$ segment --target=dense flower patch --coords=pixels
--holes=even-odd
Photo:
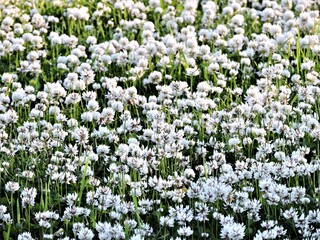
[[[55,239],[63,240],[122,239],[320,239],[320,174],[320,97],[320,39],[319,2],[300,0],[263,1],[247,0],[212,1],[208,0],[109,0],[95,1],[73,0],[28,1],[2,0],[0,7],[0,239],[8,240]]]

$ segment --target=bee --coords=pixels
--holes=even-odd
[[[187,190],[189,190],[185,187],[184,187],[181,189],[183,193],[187,193]]]
[[[228,197],[227,202],[231,203],[235,201],[235,197],[234,199],[233,195],[230,194]]]

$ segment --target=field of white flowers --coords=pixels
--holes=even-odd
[[[0,240],[37,240],[54,239],[61,240],[124,239],[129,240],[152,239],[220,239],[229,240],[252,239],[320,239],[320,75],[320,33],[319,0],[220,0],[90,0],[0,0]]]

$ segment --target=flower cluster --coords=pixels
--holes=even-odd
[[[320,157],[320,42],[319,29],[320,19],[318,2],[297,0],[269,1],[154,0],[48,1],[1,1],[0,28],[0,197],[0,231],[4,239],[30,240],[35,239],[82,240],[135,239],[320,239],[319,185]]]

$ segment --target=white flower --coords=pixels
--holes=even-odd
[[[87,104],[87,109],[92,112],[97,111],[99,108],[99,103],[95,100],[89,100],[89,102]]]
[[[184,176],[188,179],[193,179],[195,177],[195,173],[193,169],[189,168],[187,169],[185,169],[184,174]]]
[[[189,76],[198,76],[200,74],[200,70],[196,67],[192,68],[190,67],[186,69],[186,75]]]
[[[235,146],[241,143],[240,139],[236,137],[237,138],[230,138],[228,141],[228,145],[231,146]]]
[[[6,183],[5,186],[5,190],[8,192],[13,192],[11,193],[18,191],[20,187],[18,182],[14,182],[10,181]]]
[[[177,231],[180,236],[185,236],[187,237],[192,235],[193,234],[193,230],[188,226],[189,227],[180,227]]]
[[[92,240],[94,236],[94,235],[93,231],[86,227],[83,228],[79,231],[78,236],[79,240]]]
[[[140,234],[136,234],[132,236],[131,235],[130,240],[144,240],[144,237]]]
[[[242,26],[244,23],[244,16],[240,14],[235,15],[234,17],[232,17],[231,21],[233,25],[241,27],[239,26]]]
[[[1,78],[2,82],[5,83],[10,83],[17,80],[18,76],[15,74],[7,73],[3,73],[2,77]]]
[[[36,199],[37,192],[36,188],[30,187],[32,188],[26,188],[22,191],[20,196],[22,201],[22,207],[26,207],[27,205],[34,206],[35,202],[35,197]]]
[[[30,235],[32,234],[28,232],[24,232],[24,233],[18,235],[18,240],[34,240],[34,238]]]
[[[93,120],[93,116],[92,112],[85,112],[81,114],[81,120],[84,122],[92,122]]]
[[[86,43],[89,44],[93,45],[97,43],[97,38],[94,36],[88,36],[87,40],[86,38]]]
[[[236,223],[225,223],[227,224],[223,224],[222,227],[221,231],[220,236],[222,239],[228,239],[239,240],[244,239],[245,235],[245,226],[242,222],[242,224]]]
[[[90,16],[88,12],[89,9],[86,7],[82,7],[80,8],[68,8],[66,14],[66,15],[69,19],[78,20],[89,20]]]
[[[83,145],[87,144],[89,136],[89,134],[88,129],[82,126],[80,127],[74,128],[76,129],[72,132],[72,136],[76,141],[76,142],[82,145]]]

